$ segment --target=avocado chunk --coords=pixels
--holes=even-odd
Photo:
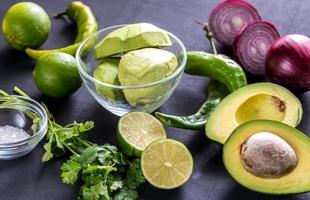
[[[303,113],[301,104],[297,97],[293,95],[290,91],[283,87],[272,83],[257,83],[245,86],[225,97],[212,113],[206,125],[205,129],[207,137],[222,144],[223,144],[235,128],[241,124],[251,120],[262,119],[276,120],[294,127],[298,125],[301,119]]]
[[[115,30],[102,39],[95,47],[95,57],[98,59],[105,57],[130,51],[147,47],[160,47],[171,46],[172,44],[171,40],[167,32],[151,24],[147,23],[136,23],[138,24],[133,24],[125,26]]]
[[[175,55],[168,51],[160,49],[152,48],[143,49],[131,51],[125,54],[121,59],[119,65],[119,70],[118,77],[120,82],[122,86],[139,86],[159,81],[165,78],[171,74],[175,71],[178,65],[177,59]],[[171,87],[169,81],[168,82],[162,83],[156,85],[143,88],[133,89],[124,89],[123,92],[128,103],[134,106],[139,105],[143,105],[156,102],[156,100],[161,98]]]
[[[102,82],[114,85],[120,85],[120,83],[118,79],[118,67],[120,59],[116,58],[106,58],[101,60],[96,69],[94,70],[93,77],[98,80]],[[124,96],[121,89],[117,89],[98,84],[95,84],[96,89],[101,95],[105,97],[109,100],[112,101],[116,101],[125,100]]]
[[[223,148],[223,158],[224,164],[229,173],[238,183],[251,190],[263,193],[276,194],[288,194],[310,192],[310,138],[305,135],[301,132],[294,128],[281,122],[269,120],[254,120],[245,123],[236,128],[226,141]]]

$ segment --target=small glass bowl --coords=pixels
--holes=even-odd
[[[0,159],[4,160],[8,160],[17,158],[22,156],[32,151],[42,139],[45,135],[47,131],[47,122],[48,118],[45,109],[37,102],[27,97],[19,96],[15,95],[11,95],[9,101],[6,101],[6,97],[2,96],[0,99],[0,126],[4,126],[7,125],[22,129],[31,137],[17,142],[9,143],[0,143]],[[15,100],[11,100],[11,97],[15,97]],[[36,128],[33,126],[36,125]]]
[[[182,55],[181,58],[179,57],[177,69],[172,74],[161,80],[147,84],[134,86],[114,85],[94,79],[93,77],[93,73],[100,61],[95,58],[94,46],[104,38],[108,33],[127,25],[118,25],[103,29],[93,34],[84,41],[77,50],[76,59],[79,72],[82,78],[83,82],[90,94],[94,97],[96,101],[109,111],[118,116],[122,116],[128,112],[139,111],[150,113],[152,112],[162,105],[170,96],[178,84],[182,76],[185,66],[187,58],[186,50],[182,42],[174,35],[166,31],[170,37],[172,42],[172,46],[162,48],[173,53],[177,56]],[[140,102],[133,103],[129,104],[123,95],[124,92],[141,95],[146,95],[147,98]],[[104,90],[112,90],[116,94],[116,98],[112,98],[106,93],[100,92],[100,88]]]

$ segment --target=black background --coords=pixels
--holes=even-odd
[[[168,137],[183,141],[190,150],[194,158],[194,171],[190,180],[181,188],[169,191],[161,190],[154,188],[147,183],[139,189],[139,199],[148,200],[168,199],[179,200],[233,200],[238,199],[261,200],[310,200],[310,194],[305,194],[285,196],[269,196],[250,191],[237,184],[229,175],[223,165],[221,157],[221,146],[207,139],[203,131],[188,131],[167,127]],[[200,27],[193,22],[193,20],[206,21],[210,12],[218,1],[213,0],[90,0],[84,2],[92,8],[100,28],[119,24],[139,22],[150,22],[177,35],[184,43],[188,50],[201,50],[210,51],[210,47]],[[59,123],[68,123],[74,120],[83,121],[92,119],[95,123],[95,127],[90,133],[90,139],[100,144],[108,142],[116,145],[115,132],[118,118],[101,107],[88,93],[84,87],[68,98],[52,100],[41,96],[34,84],[31,73],[35,63],[22,52],[15,51],[7,45],[0,36],[0,88],[11,91],[13,86],[17,85],[37,100],[44,100]],[[0,200],[67,200],[76,199],[78,191],[78,186],[69,186],[62,183],[60,179],[60,165],[66,159],[57,159],[45,164],[40,163],[43,152],[42,145],[39,145],[33,152],[22,158],[11,161],[0,161]],[[300,33],[310,36],[310,1],[304,0],[251,0],[260,13],[263,19],[273,22],[277,26],[279,31],[282,35],[290,33]],[[163,112],[177,114],[191,114],[203,103],[207,95],[208,78],[184,75],[179,85],[169,100],[159,110]],[[66,19],[51,19],[52,25],[52,30],[48,39],[42,48],[53,48],[65,46],[73,42],[75,37],[75,26]],[[310,117],[309,113],[310,105],[310,93],[305,93],[299,96],[303,104],[304,112],[304,117],[298,128],[305,132],[310,132]],[[36,1],[51,15],[65,10],[70,1],[58,0],[43,1]],[[0,17],[1,21],[6,10],[17,1],[0,0]],[[230,50],[224,49],[218,43],[219,51],[230,54]],[[252,83],[254,78],[249,75],[249,79]]]

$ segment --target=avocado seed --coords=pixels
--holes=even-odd
[[[247,171],[256,176],[266,178],[276,178],[281,177],[287,174],[293,170],[297,163],[297,157],[294,151],[290,145],[284,140],[278,136],[274,134],[266,132],[260,132],[255,134],[248,138],[246,142],[242,145],[241,150],[241,158],[243,165]]]

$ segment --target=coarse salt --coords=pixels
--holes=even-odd
[[[0,144],[5,144],[17,142],[24,140],[30,137],[25,130],[12,126],[6,125],[4,126],[0,126]]]

